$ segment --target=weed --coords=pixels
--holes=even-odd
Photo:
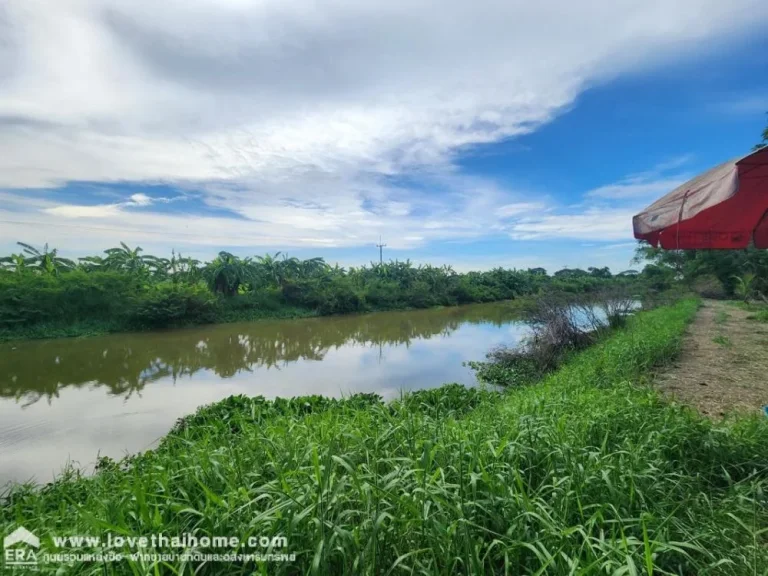
[[[724,310],[719,310],[716,315],[714,320],[716,324],[717,324],[721,325],[726,323],[730,317],[728,313]]]
[[[720,334],[716,336],[711,340],[715,343],[728,348],[732,347],[732,342],[728,336]]]

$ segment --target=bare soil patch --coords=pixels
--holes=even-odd
[[[657,382],[665,394],[681,402],[691,405],[705,415],[714,418],[720,418],[731,412],[759,412],[768,402],[768,324],[748,319],[751,313],[725,302],[706,299],[695,320],[689,328],[684,340],[683,352],[674,366],[660,375]]]

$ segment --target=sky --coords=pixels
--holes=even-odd
[[[610,266],[614,273],[629,268],[633,250],[631,216],[697,173],[751,150],[768,120],[768,3],[763,0],[542,0],[328,0],[320,2],[305,0],[3,0],[0,4],[0,253],[18,252],[17,241],[49,246],[72,258],[97,253],[122,241],[157,255],[180,253],[207,260],[223,249],[244,256],[281,251],[300,258],[319,256],[346,267],[378,259],[377,242],[383,238],[385,258],[452,266],[456,269]]]

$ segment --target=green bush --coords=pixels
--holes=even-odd
[[[37,323],[76,322],[95,318],[112,320],[126,317],[130,310],[131,298],[141,287],[137,281],[129,276],[114,272],[104,272],[88,273],[78,270],[56,276],[35,274],[5,274],[0,277],[0,327],[7,325],[32,325]]]
[[[181,285],[168,282],[164,282],[153,285],[145,292],[135,298],[130,320],[131,324],[143,328],[154,328],[172,326],[177,326],[183,324],[204,324],[216,321],[218,300],[204,284],[188,285]]]
[[[721,280],[712,274],[706,274],[694,279],[691,283],[691,290],[698,295],[704,298],[723,299],[727,297],[728,293]]]

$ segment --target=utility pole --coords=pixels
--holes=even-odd
[[[380,264],[383,264],[383,248],[387,245],[382,243],[382,240],[380,235],[380,239],[379,242],[376,246],[379,248],[380,254]]]

